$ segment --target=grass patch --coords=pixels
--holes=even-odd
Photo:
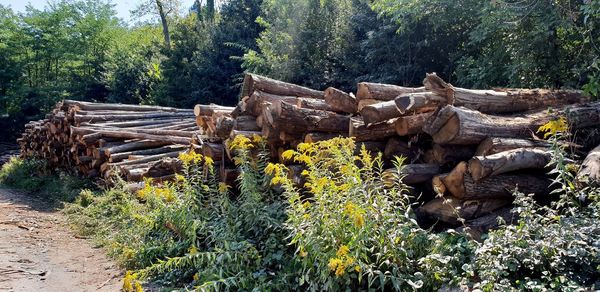
[[[52,172],[48,170],[44,161],[35,159],[24,159],[13,157],[10,161],[4,164],[0,170],[0,186],[21,190],[33,195],[46,198],[52,201],[63,202],[72,202],[79,194],[82,189],[91,188],[95,187],[93,183],[89,180],[68,174],[62,171],[56,172]]]

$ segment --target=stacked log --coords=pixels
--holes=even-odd
[[[559,117],[565,117],[571,130],[586,131],[600,127],[600,102],[592,103],[578,90],[513,89],[476,90],[453,87],[433,73],[426,76],[421,87],[409,87],[365,82],[359,83],[356,95],[331,87],[321,91],[252,74],[245,75],[239,103],[234,107],[215,105],[198,105],[191,111],[155,107],[142,111],[133,106],[128,107],[80,103],[66,101],[44,120],[29,123],[21,143],[23,154],[36,153],[50,160],[80,168],[85,173],[118,167],[132,180],[147,176],[168,179],[172,173],[181,170],[181,163],[174,157],[187,146],[199,153],[213,158],[222,180],[233,182],[237,172],[228,146],[235,135],[262,136],[266,141],[273,161],[290,164],[281,159],[281,153],[303,142],[312,143],[338,137],[353,137],[359,146],[383,154],[385,171],[382,178],[387,185],[396,177],[393,162],[397,156],[405,157],[400,176],[418,195],[422,204],[416,211],[421,222],[431,220],[455,227],[462,224],[479,233],[496,224],[495,217],[512,218],[510,211],[514,189],[549,199],[551,177],[547,175],[551,144],[537,131],[540,126]],[[577,180],[582,183],[597,182],[600,177],[597,148],[588,155]],[[288,165],[296,182],[302,185],[302,165]]]
[[[28,123],[22,136],[18,141],[22,157],[36,157],[44,159],[50,168],[62,168],[66,170],[72,170],[89,177],[107,177],[114,172],[128,180],[137,181],[145,177],[160,178],[174,173],[163,173],[159,176],[149,174],[148,170],[155,164],[168,157],[176,157],[182,152],[187,150],[197,129],[192,110],[153,106],[95,103],[69,100],[65,100],[58,103],[45,119]]]

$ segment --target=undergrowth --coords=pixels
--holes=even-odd
[[[58,202],[69,202],[77,198],[82,189],[94,187],[91,181],[74,176],[61,171],[57,172],[53,172],[48,170],[43,160],[31,158],[25,159],[14,157],[0,168],[0,185],[24,191],[31,194]]]
[[[181,156],[185,171],[173,182],[160,185],[146,180],[144,188],[132,193],[122,181],[114,187],[100,192],[83,191],[75,202],[64,210],[79,233],[92,237],[103,246],[129,270],[124,279],[124,291],[140,291],[142,281],[152,281],[172,289],[266,291],[325,290],[414,290],[433,291],[453,288],[488,291],[580,291],[600,289],[600,239],[598,190],[575,184],[569,156],[559,142],[565,129],[560,120],[546,126],[553,146],[552,173],[560,200],[547,206],[539,205],[530,194],[515,193],[516,225],[503,224],[477,242],[466,233],[450,230],[437,233],[417,226],[407,189],[398,173],[392,185],[383,182],[381,155],[373,155],[363,149],[355,156],[353,139],[338,138],[312,144],[300,144],[296,150],[285,151],[282,155],[288,161],[284,164],[269,164],[266,143],[259,136],[251,139],[240,136],[230,143],[239,172],[236,189],[218,182],[212,159],[190,152]],[[399,171],[402,167],[402,158],[395,161]],[[299,173],[291,164],[304,165]],[[305,183],[297,185],[299,175]]]

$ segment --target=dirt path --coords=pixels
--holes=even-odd
[[[114,263],[107,259],[102,249],[93,248],[87,240],[76,238],[67,225],[64,216],[49,206],[43,200],[24,195],[12,190],[0,188],[0,291],[119,291],[121,286],[122,273]]]

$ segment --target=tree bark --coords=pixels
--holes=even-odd
[[[358,110],[358,102],[355,96],[352,95],[332,87],[328,87],[325,91],[324,95],[325,101],[333,110],[337,112],[352,113],[356,113]]]
[[[509,150],[491,155],[485,156],[476,156],[469,160],[468,169],[474,181],[478,181],[484,178],[514,171],[525,169],[542,169],[547,166],[551,159],[551,152],[539,149],[531,148],[519,148],[517,149]]]
[[[455,164],[462,161],[465,161],[473,157],[476,149],[472,146],[459,146],[447,145],[443,146],[438,144],[435,144],[432,149],[433,159],[435,162],[441,165],[449,164],[450,163]]]
[[[406,158],[406,163],[412,163],[416,156],[418,155],[419,151],[418,147],[413,145],[411,146],[408,142],[404,141],[398,137],[391,137],[387,142],[384,151],[384,158],[390,160],[394,159],[394,157],[398,156],[402,156]]]
[[[193,112],[195,116],[211,116],[216,113],[229,114],[235,109],[234,107],[224,106],[214,105],[216,104],[205,105],[197,104],[194,108]]]
[[[366,82],[358,83],[358,88],[356,96],[358,100],[369,99],[373,99],[385,101],[393,100],[398,96],[411,93],[421,92],[426,91],[424,87],[415,88],[409,87],[404,87],[395,85],[383,84]]]
[[[243,84],[242,91],[242,96],[251,96],[253,92],[257,90],[268,93],[285,96],[310,97],[324,99],[324,92],[322,91],[315,90],[297,85],[276,80],[266,77],[250,73],[246,73]]]
[[[171,48],[171,45],[169,29],[168,25],[167,16],[162,3],[160,0],[155,0],[159,14],[161,21],[165,45],[168,50],[172,49]]]
[[[167,146],[133,151],[110,154],[109,158],[109,162],[114,163],[127,159],[131,156],[140,155],[153,155],[166,153],[178,151],[183,151],[190,147],[186,145],[169,145]]]
[[[413,93],[404,95],[397,97],[394,101],[398,109],[401,114],[419,113],[426,112],[434,110],[441,105],[447,103],[447,98],[443,96],[430,92],[421,92],[419,93]]]
[[[340,133],[336,133],[316,132],[311,132],[306,134],[305,133],[303,141],[306,143],[313,143],[321,141],[323,141],[342,136],[346,136],[344,134]]]
[[[111,156],[113,154],[131,151],[151,148],[164,146],[170,144],[169,142],[159,141],[145,140],[137,141],[131,142],[116,146],[104,148],[102,150],[107,157]]]
[[[360,110],[360,114],[367,125],[373,124],[402,116],[396,105],[396,103],[392,100],[373,104],[365,106]]]

